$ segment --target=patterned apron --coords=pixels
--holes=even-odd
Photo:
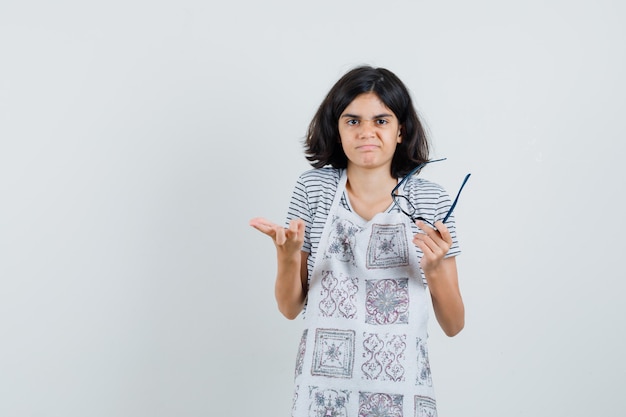
[[[347,177],[344,171],[327,218],[310,280],[304,330],[297,355],[292,417],[414,417],[437,416],[427,349],[427,324],[430,299],[420,271],[418,252],[414,246],[410,219],[402,213],[394,211],[376,214],[369,222],[342,207],[340,201],[345,189]]]

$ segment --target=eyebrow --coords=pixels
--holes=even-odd
[[[388,117],[393,117],[393,114],[384,113],[384,114],[375,115],[372,119],[376,119]],[[362,118],[361,116],[352,114],[345,114],[340,117],[342,118],[353,118],[358,119]]]

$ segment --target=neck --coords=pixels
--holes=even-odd
[[[384,212],[388,208],[392,202],[390,192],[397,183],[397,179],[395,179],[390,175],[389,166],[375,169],[364,169],[357,167],[352,168],[349,166],[347,172],[348,180],[346,186],[346,190],[353,210],[363,218],[369,221],[378,213]]]
[[[347,169],[348,185],[351,193],[362,196],[373,196],[385,194],[389,194],[390,192],[397,183],[397,179],[393,178],[391,175],[389,166],[379,167],[381,168],[366,169],[349,165]]]

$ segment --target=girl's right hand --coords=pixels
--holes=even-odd
[[[304,235],[305,225],[303,220],[299,219],[290,220],[289,228],[285,228],[269,221],[263,218],[258,217],[250,220],[249,224],[256,229],[270,237],[271,237],[277,249],[286,254],[286,255],[299,253],[302,247],[304,240]]]

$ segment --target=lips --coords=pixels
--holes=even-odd
[[[378,146],[376,145],[362,145],[356,148],[362,151],[369,151],[378,149]]]

